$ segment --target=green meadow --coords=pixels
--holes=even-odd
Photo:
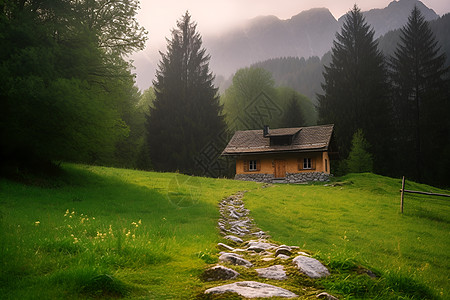
[[[333,186],[313,185],[275,185],[267,187],[260,184],[230,180],[192,177],[171,173],[159,173],[67,164],[63,168],[63,174],[56,179],[45,180],[32,178],[25,184],[0,179],[0,294],[2,299],[52,299],[63,298],[76,299],[99,298],[166,299],[203,298],[202,293],[206,288],[220,284],[204,283],[201,279],[202,270],[217,262],[217,242],[223,241],[216,226],[219,213],[217,204],[221,199],[238,191],[247,190],[244,200],[258,226],[271,234],[273,241],[299,246],[324,262],[333,271],[330,277],[309,284],[308,289],[328,291],[342,298],[416,299],[427,298],[448,299],[450,288],[450,262],[448,249],[450,245],[450,204],[447,199],[406,195],[404,215],[399,214],[399,196],[400,180],[369,174],[359,174],[335,179]],[[282,285],[295,291],[301,291],[302,276],[297,276]],[[407,182],[407,188],[428,191],[449,192],[418,184]],[[378,277],[373,279],[357,271],[367,268],[374,272]],[[247,280],[256,279],[250,272],[242,276]]]
[[[293,244],[309,250],[329,266],[334,267],[336,272],[322,284],[331,291],[358,297],[373,292],[382,299],[391,297],[393,291],[399,297],[421,299],[433,297],[426,289],[431,289],[433,295],[447,300],[450,296],[450,202],[449,198],[405,194],[404,213],[400,214],[400,196],[401,180],[370,174],[352,174],[338,179],[332,186],[314,185],[299,186],[295,185],[275,186],[269,189],[249,193],[246,198],[246,206],[251,210],[257,224],[269,232],[274,239],[286,244]],[[370,281],[362,284],[361,279],[350,274],[348,269],[354,269],[363,265],[382,277],[381,283]],[[406,189],[450,194],[450,192],[406,181]]]

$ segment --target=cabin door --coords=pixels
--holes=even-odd
[[[274,173],[275,178],[285,178],[286,174],[286,161],[284,160],[275,160],[275,175]]]

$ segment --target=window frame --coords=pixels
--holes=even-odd
[[[304,158],[303,161],[303,169],[306,170],[311,170],[312,168],[312,159],[308,157],[306,158]]]
[[[258,170],[257,166],[258,168],[257,160],[249,160],[248,163],[248,171],[250,172],[254,172]]]

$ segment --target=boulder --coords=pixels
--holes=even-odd
[[[298,256],[293,259],[293,263],[296,264],[296,265],[300,272],[301,272],[311,278],[318,278],[325,277],[330,275],[330,273],[326,267],[317,260],[313,258],[304,256]]]
[[[232,241],[236,243],[243,243],[243,240],[240,238],[232,235],[228,235],[224,237],[224,238]]]
[[[219,265],[213,267],[206,270],[203,274],[203,279],[206,281],[227,280],[229,280],[234,279],[240,275],[239,273],[229,268]]]
[[[297,295],[285,289],[271,285],[263,283],[252,281],[243,281],[211,288],[205,291],[205,294],[221,294],[229,292],[230,293],[236,293],[241,296],[247,298],[266,298],[270,297],[293,298],[298,297]]]
[[[222,262],[227,262],[234,265],[238,265],[243,266],[249,268],[253,266],[253,264],[247,260],[243,258],[242,257],[242,256],[235,253],[222,253],[219,258],[219,261]]]
[[[255,269],[259,276],[263,278],[278,280],[283,280],[287,279],[287,276],[285,271],[284,270],[284,266],[280,265],[276,265],[269,267],[265,268]]]

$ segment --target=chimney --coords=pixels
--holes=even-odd
[[[269,133],[269,127],[268,125],[264,125],[263,132],[263,137],[267,137],[267,136]]]

